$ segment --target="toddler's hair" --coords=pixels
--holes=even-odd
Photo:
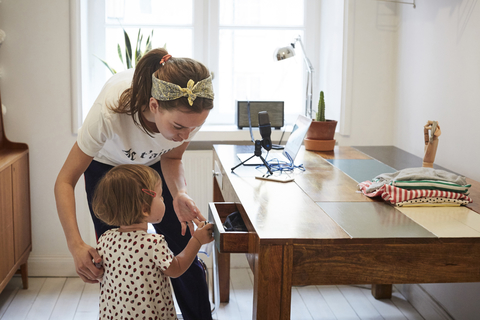
[[[143,212],[150,212],[150,209],[153,197],[141,190],[143,189],[154,190],[157,183],[162,181],[159,175],[153,168],[142,165],[125,164],[114,167],[101,179],[96,188],[93,201],[93,210],[96,216],[107,224],[115,226],[136,224],[144,220]]]
[[[155,74],[158,79],[179,85],[180,87],[185,88],[190,79],[196,83],[210,76],[210,71],[202,63],[190,58],[171,57],[168,61],[161,65],[160,62],[163,57],[168,54],[168,51],[162,48],[157,48],[151,50],[147,53],[138,61],[133,78],[131,87],[125,90],[120,97],[118,106],[110,107],[114,112],[121,113],[125,113],[131,115],[135,124],[142,128],[147,134],[152,135],[153,133],[146,124],[142,116],[135,116],[149,107],[149,102],[151,97],[152,83],[152,74]],[[182,97],[177,99],[169,101],[158,101],[160,107],[166,110],[172,110],[178,108],[193,113],[199,113],[213,108],[213,100],[207,98],[197,97],[190,107],[187,97]]]

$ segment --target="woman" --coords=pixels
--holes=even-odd
[[[59,174],[55,186],[55,194],[58,214],[67,240],[68,247],[74,259],[77,273],[86,283],[96,283],[103,273],[103,268],[97,269],[92,262],[98,263],[102,261],[96,250],[82,240],[76,220],[74,188],[80,176],[84,174],[88,201],[97,239],[106,231],[114,227],[105,224],[95,217],[91,205],[96,184],[112,167],[122,164],[141,164],[149,166],[158,171],[163,181],[163,195],[166,207],[165,216],[161,223],[153,225],[157,232],[163,234],[174,254],[179,254],[187,244],[193,232],[193,219],[206,220],[188,194],[181,158],[190,140],[205,121],[213,105],[213,88],[209,71],[203,64],[189,58],[172,58],[165,49],[153,49],[141,58],[135,70],[129,70],[116,74],[107,82],[96,100],[79,132],[78,137]],[[196,259],[190,268],[180,277],[171,281],[184,319],[211,319],[208,289],[202,268]]]

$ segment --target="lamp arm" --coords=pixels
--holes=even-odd
[[[313,95],[313,75],[314,69],[311,63],[306,54],[300,35],[296,38],[295,37],[295,42],[299,42],[302,49],[302,51],[307,68],[307,73],[308,71],[307,78],[306,95],[305,102],[305,116],[312,118],[313,116],[313,105],[312,101]]]
[[[299,42],[302,49],[302,51],[306,65],[307,65],[308,72],[313,73],[314,71],[313,65],[311,63],[307,56],[304,48],[303,43],[300,36],[299,35],[296,39],[295,37],[295,42]]]

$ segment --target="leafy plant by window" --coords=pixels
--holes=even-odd
[[[141,34],[141,29],[139,29],[136,43],[134,52],[132,49],[130,38],[126,31],[123,28],[125,43],[125,47],[123,51],[120,45],[121,44],[117,44],[117,50],[119,59],[126,69],[135,68],[136,64],[142,57],[145,54],[151,50],[152,46],[153,30],[146,40],[145,45],[142,50],[143,34]],[[113,75],[118,72],[113,68],[104,60],[98,57],[97,57],[110,71]],[[166,43],[163,47],[166,48]]]

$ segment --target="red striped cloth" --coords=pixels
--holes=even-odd
[[[372,183],[371,181],[364,181],[358,185],[360,189],[366,196],[371,197],[381,196],[385,201],[389,201],[393,204],[404,201],[420,198],[440,197],[454,199],[465,200],[469,202],[473,202],[473,200],[469,197],[464,194],[448,191],[439,190],[417,189],[413,189],[409,190],[401,188],[386,184],[381,187],[373,192],[369,193],[365,191]]]

